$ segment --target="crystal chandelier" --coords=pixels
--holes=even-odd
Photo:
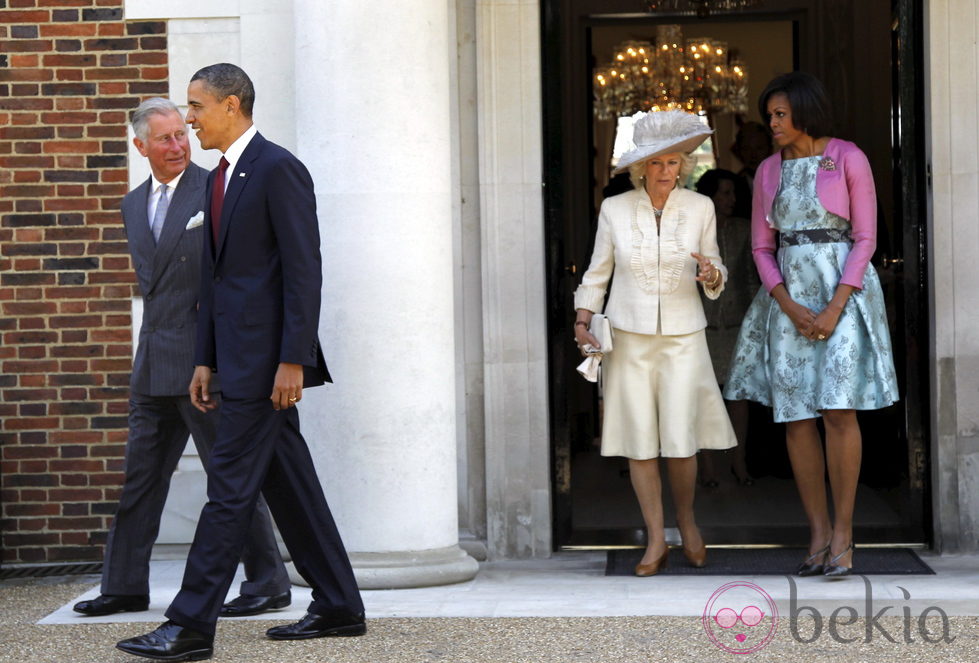
[[[676,15],[693,14],[700,18],[708,18],[712,11],[736,11],[763,6],[763,0],[645,0],[644,4],[649,12],[656,12],[671,13]]]
[[[656,43],[641,41],[627,41],[617,48],[611,63],[595,70],[593,82],[594,112],[599,120],[634,114],[639,111],[653,111],[679,109],[697,113],[748,112],[748,75],[746,66],[735,58],[731,58],[726,43],[706,38],[691,39],[684,42],[680,25],[657,25]]]

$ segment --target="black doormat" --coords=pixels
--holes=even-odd
[[[679,547],[670,549],[667,566],[660,574],[669,575],[793,575],[800,563],[806,556],[806,550],[798,548],[734,549],[722,548],[708,548],[707,566],[697,569],[688,563]],[[854,555],[854,573],[868,575],[897,575],[936,574],[913,550],[906,548],[857,548]],[[643,555],[644,549],[616,549],[607,552],[606,576],[634,575],[634,568]]]

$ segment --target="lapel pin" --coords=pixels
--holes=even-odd
[[[242,178],[246,176],[246,173],[242,172],[240,172],[239,175],[239,177],[243,177]]]

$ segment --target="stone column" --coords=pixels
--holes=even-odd
[[[979,549],[979,337],[979,295],[970,287],[979,237],[979,227],[974,223],[979,210],[979,158],[973,146],[979,139],[979,122],[974,114],[962,110],[974,107],[979,87],[979,67],[976,44],[979,37],[979,8],[968,0],[954,0],[925,4],[926,89],[926,157],[931,167],[928,246],[929,252],[931,388],[931,441],[932,513],[936,548],[945,553],[976,553]]]
[[[443,584],[472,579],[479,565],[458,547],[454,339],[450,89],[447,3],[386,0],[364,4],[295,0],[296,152],[312,173],[317,193],[324,281],[320,336],[335,385],[308,391],[301,409],[303,430],[362,588],[393,588]]]
[[[543,163],[540,15],[539,0],[476,0],[477,88],[479,124],[481,259],[482,266],[488,535],[489,559],[549,557],[552,545],[549,412],[547,372],[546,278],[543,204],[541,186]]]

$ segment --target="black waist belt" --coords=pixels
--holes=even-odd
[[[784,231],[780,233],[780,247],[794,246],[818,243],[852,243],[852,241],[849,229],[840,229],[820,228],[816,229],[789,231]]]

